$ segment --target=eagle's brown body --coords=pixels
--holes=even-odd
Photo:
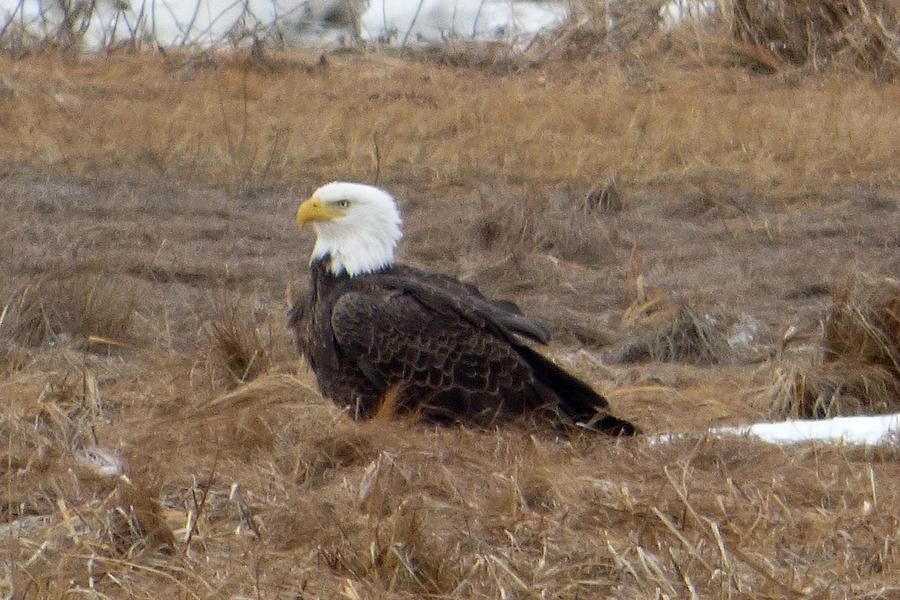
[[[489,426],[529,413],[546,412],[559,424],[582,423],[609,434],[634,434],[635,426],[605,413],[609,403],[589,387],[528,347],[521,338],[546,343],[548,335],[541,327],[525,318],[513,303],[488,300],[475,288],[451,278],[396,265],[374,273],[352,276],[331,274],[328,255],[312,262],[308,294],[296,302],[288,317],[298,348],[314,371],[322,394],[343,407],[347,407],[355,418],[369,418],[381,412],[416,413],[431,420]]]

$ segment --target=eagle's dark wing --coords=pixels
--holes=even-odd
[[[458,304],[464,307],[464,317],[476,316],[502,329],[504,334],[513,333],[546,345],[550,339],[550,334],[543,326],[526,317],[514,302],[486,298],[474,285],[463,283],[456,279],[446,275],[426,272],[407,266],[397,266],[388,274],[379,274],[380,281],[385,284],[412,292],[421,300],[430,304],[436,299],[440,301]]]
[[[345,361],[357,365],[373,388],[382,390],[382,397],[362,399],[368,412],[379,411],[387,404],[389,411],[419,409],[429,417],[492,425],[499,420],[537,409],[553,413],[560,418],[557,422],[577,423],[615,435],[636,433],[633,425],[607,414],[608,402],[587,385],[533,350],[511,338],[503,325],[495,321],[469,297],[435,292],[431,286],[419,287],[408,281],[402,290],[390,285],[369,285],[343,294],[334,303],[331,315],[331,326],[337,350]]]
[[[532,370],[513,345],[486,320],[473,313],[462,319],[458,307],[446,302],[440,297],[424,300],[415,293],[389,288],[369,288],[343,294],[332,307],[331,325],[337,348],[343,359],[357,364],[374,386],[400,396],[376,400],[376,405],[385,402],[398,402],[404,409],[423,408],[433,416],[445,415],[449,418],[488,423],[497,416],[519,413],[556,399],[551,391],[536,384]]]

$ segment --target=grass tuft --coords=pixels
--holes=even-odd
[[[733,355],[730,347],[715,318],[700,314],[686,304],[677,304],[653,313],[651,317],[635,321],[626,334],[627,340],[608,352],[608,356],[613,362],[626,363],[651,361],[668,362],[678,362],[699,365],[719,364],[729,362]]]
[[[163,514],[159,499],[161,495],[158,487],[149,487],[123,479],[117,485],[114,504],[107,512],[105,536],[109,544],[116,550],[116,555],[132,560],[144,552],[159,552],[170,555],[175,549],[175,537]]]
[[[106,276],[68,277],[44,276],[33,279],[11,294],[4,309],[5,315],[0,325],[0,334],[7,342],[27,347],[35,347],[50,341],[58,342],[74,339],[81,344],[107,340],[115,343],[127,340],[133,320],[137,299],[132,290],[120,279]]]
[[[502,248],[520,255],[532,253],[543,253],[584,265],[595,265],[606,261],[610,246],[610,233],[602,220],[602,213],[617,208],[619,201],[614,182],[608,182],[594,188],[582,197],[563,192],[548,197],[526,192],[519,195],[495,194],[482,198],[482,208],[473,224],[475,234],[484,248],[489,250]]]
[[[900,409],[900,299],[900,284],[892,278],[877,278],[860,273],[841,275],[834,285],[832,305],[828,309],[823,329],[822,347],[824,362],[807,367],[780,364],[774,368],[772,385],[768,392],[768,404],[775,418],[793,417],[822,418],[844,415],[889,413]]]
[[[727,21],[735,40],[748,44],[760,52],[776,56],[786,64],[805,66],[818,70],[834,65],[853,68],[887,78],[900,74],[900,49],[897,44],[897,32],[900,25],[900,7],[891,0],[741,0],[730,3]]]
[[[207,359],[213,378],[225,377],[228,387],[233,387],[253,380],[270,370],[273,350],[273,337],[270,326],[258,321],[254,311],[242,303],[234,296],[221,295],[212,302],[213,317],[207,324],[205,330],[208,347]]]
[[[842,416],[866,414],[885,414],[900,410],[900,381],[892,373],[880,366],[841,361],[822,364],[805,368],[794,365],[781,365],[774,368],[772,385],[768,391],[768,405],[773,419],[796,418],[809,418],[820,419]]]
[[[860,274],[848,273],[837,279],[833,291],[833,301],[825,320],[822,343],[825,361],[851,360],[883,367],[900,379],[900,281],[886,277],[878,278]]]

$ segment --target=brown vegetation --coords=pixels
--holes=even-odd
[[[549,52],[569,57],[599,57],[624,50],[639,55],[664,51],[671,57],[705,65],[728,65],[757,73],[786,74],[795,71],[864,73],[883,80],[891,80],[900,74],[900,50],[896,44],[900,27],[900,7],[895,0],[718,0],[713,2],[681,1],[673,13],[672,4],[661,0],[619,0],[615,2],[584,0],[575,4],[570,26],[563,28],[551,42]],[[672,18],[679,10],[685,18],[680,21]]]
[[[774,384],[769,393],[770,406],[776,418],[793,417],[810,417],[817,418],[853,414],[874,414],[900,411],[900,284],[893,278],[868,276],[858,273],[845,273],[836,282],[833,292],[833,304],[828,309],[823,328],[822,351],[824,361],[805,368],[794,366],[779,366],[775,368]]]
[[[41,165],[79,177],[167,179],[176,176],[200,183],[227,183],[236,190],[345,178],[372,181],[378,156],[382,183],[410,182],[435,188],[472,181],[500,181],[529,185],[577,185],[582,189],[615,176],[624,195],[636,186],[662,185],[691,190],[715,180],[744,191],[760,186],[793,192],[841,181],[884,182],[894,170],[900,101],[896,86],[881,86],[865,78],[786,81],[756,78],[741,71],[718,68],[671,70],[653,61],[632,65],[604,60],[559,68],[559,62],[503,76],[479,69],[461,71],[375,55],[330,57],[326,67],[312,67],[316,58],[295,59],[296,67],[268,74],[249,69],[243,61],[215,55],[210,66],[193,67],[186,59],[143,56],[61,59],[51,56],[15,62],[1,57],[5,101],[0,106],[2,157],[13,164]]]
[[[836,274],[860,263],[873,273],[898,273],[898,89],[864,77],[765,78],[743,70],[609,60],[570,63],[555,58],[524,71],[442,66],[372,54],[343,54],[319,64],[313,57],[288,55],[276,70],[249,69],[243,59],[214,55],[203,64],[148,56],[4,59],[0,112],[0,249],[0,445],[1,590],[18,598],[64,598],[76,593],[135,598],[450,597],[891,597],[897,594],[900,463],[895,447],[769,446],[753,440],[707,437],[709,426],[745,424],[772,414],[754,404],[767,371],[718,345],[698,347],[714,314],[722,325],[753,323],[744,333],[791,364],[808,364],[820,347],[771,333],[787,326],[809,332],[833,303],[827,292]],[[402,260],[463,277],[495,296],[514,300],[555,333],[549,353],[609,397],[616,413],[639,424],[648,436],[626,442],[572,435],[524,424],[489,433],[385,420],[357,424],[318,396],[312,376],[297,360],[284,324],[287,298],[304,285],[310,241],[292,228],[295,203],[326,178],[370,180],[376,173],[402,204],[406,235],[400,250]],[[882,324],[891,301],[877,289],[853,284],[829,321],[826,347],[843,355],[827,367],[847,382],[845,355],[870,362],[854,390],[888,385]],[[603,362],[604,352],[632,341],[633,326],[673,325],[644,363],[623,365]],[[784,385],[824,388],[800,370]],[[704,360],[662,362],[685,348]],[[653,442],[653,434],[689,433],[670,443]],[[811,411],[836,413],[833,403]]]
[[[267,372],[270,367],[272,352],[272,341],[271,322],[267,337],[251,310],[239,305],[235,298],[225,296],[215,300],[213,304],[213,318],[207,326],[206,336],[208,340],[210,367],[215,377],[220,372],[228,379],[230,386],[248,382]]]
[[[757,56],[767,55],[792,65],[805,65],[818,70],[837,63],[888,78],[900,75],[900,49],[897,45],[897,33],[900,27],[900,6],[895,0],[781,0],[774,2],[755,0],[735,0],[730,15],[731,29],[736,39],[751,45],[757,50]]]
[[[900,379],[900,281],[887,277],[875,278],[853,273],[845,275],[837,281],[833,292],[834,304],[829,310],[824,324],[823,341],[824,358],[827,362],[844,359],[882,366]]]
[[[80,342],[94,342],[120,345],[126,341],[137,300],[127,288],[123,289],[120,282],[102,276],[86,277],[72,277],[62,273],[44,275],[28,281],[13,293],[5,303],[4,333],[9,341],[20,345],[32,347],[61,336],[67,339],[77,336]]]
[[[683,362],[697,364],[716,364],[729,361],[731,352],[724,335],[719,329],[713,316],[701,315],[684,303],[662,311],[655,312],[653,317],[631,327],[624,343],[608,355],[610,361],[627,363],[650,361],[673,362]]]
[[[139,408],[91,423],[103,443],[120,447],[121,471],[83,468],[70,475],[76,460],[30,424],[39,405],[26,404],[9,413],[17,435],[9,457],[17,474],[7,480],[16,500],[10,521],[20,528],[11,546],[14,582],[25,597],[60,597],[75,585],[113,596],[146,597],[175,592],[181,597],[215,597],[225,587],[230,595],[350,594],[399,597],[426,594],[481,598],[514,593],[571,597],[589,595],[641,598],[659,587],[677,595],[761,597],[840,589],[840,595],[867,591],[889,597],[898,558],[889,540],[896,532],[897,458],[890,448],[878,450],[874,460],[849,448],[781,449],[739,439],[706,439],[661,445],[600,441],[593,437],[566,441],[514,428],[490,434],[454,429],[429,430],[397,422],[351,423],[317,398],[302,381],[283,374],[269,375],[194,414],[189,405],[162,419]],[[47,448],[43,459],[27,447]]]
[[[767,394],[773,419],[796,418],[826,418],[851,415],[892,413],[900,410],[900,380],[892,373],[881,367],[853,362],[834,362],[802,368],[793,364],[775,367],[772,387]]]

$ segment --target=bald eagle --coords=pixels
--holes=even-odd
[[[288,316],[298,349],[315,374],[320,392],[359,419],[382,415],[412,413],[432,421],[490,427],[523,415],[549,416],[557,426],[577,425],[612,435],[632,435],[638,430],[630,423],[608,414],[608,402],[587,385],[532,349],[526,342],[548,343],[549,335],[543,327],[526,318],[514,303],[487,299],[477,288],[450,277],[394,263],[394,250],[401,237],[401,217],[392,195],[369,185],[335,182],[323,186],[299,206],[295,217],[299,227],[312,223],[317,236],[310,262],[310,280],[307,294],[296,301]]]

